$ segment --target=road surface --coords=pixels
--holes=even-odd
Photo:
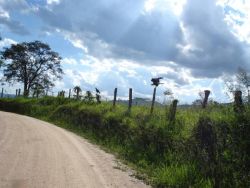
[[[148,187],[140,181],[130,176],[131,170],[121,170],[114,156],[103,151],[96,146],[90,143],[86,140],[72,133],[53,125],[30,117],[4,112],[0,112],[0,188],[8,187],[19,188],[39,187],[44,188],[73,188],[77,187],[82,188],[125,187],[133,188]]]

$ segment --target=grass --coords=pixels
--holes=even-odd
[[[249,107],[246,107],[246,111],[240,115],[233,112],[233,107],[220,105],[210,106],[205,110],[195,107],[187,109],[178,109],[175,122],[170,122],[167,120],[169,107],[157,107],[153,115],[149,115],[150,107],[136,106],[133,107],[131,113],[127,113],[127,106],[121,105],[117,105],[114,110],[110,103],[94,104],[89,104],[71,99],[47,97],[39,99],[26,99],[22,98],[12,99],[0,99],[0,109],[3,110],[27,115],[51,122],[87,138],[119,156],[118,157],[138,171],[137,176],[143,179],[155,187],[250,187],[249,160],[249,156],[247,151],[250,151],[249,135],[250,122]]]

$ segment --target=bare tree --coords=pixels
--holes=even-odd
[[[164,104],[171,104],[171,103],[174,99],[174,98],[172,90],[168,88],[168,89],[165,90],[163,94],[164,94]]]
[[[250,102],[250,74],[246,73],[248,72],[242,68],[239,68],[238,73],[236,76],[239,83],[240,83],[242,90],[242,91],[245,95],[246,97],[247,95],[247,100],[249,104]]]
[[[238,68],[238,70],[236,76],[232,78],[233,77],[224,77],[224,81],[226,88],[229,93],[226,93],[230,96],[231,95],[233,96],[236,90],[237,91],[241,91],[242,93],[243,99],[247,100],[249,104],[250,102],[250,75],[246,70],[242,68]]]

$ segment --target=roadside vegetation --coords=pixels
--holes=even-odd
[[[235,112],[233,105],[224,105],[218,104],[210,105],[203,109],[201,107],[193,106],[189,108],[177,109],[176,117],[174,121],[168,120],[169,107],[155,107],[154,112],[150,115],[150,107],[144,106],[133,106],[129,114],[127,110],[127,106],[117,104],[114,108],[111,103],[102,102],[101,104],[87,102],[61,97],[46,97],[35,99],[21,97],[14,99],[0,99],[0,110],[8,111],[26,115],[52,122],[62,127],[70,130],[89,139],[116,154],[123,160],[135,168],[138,173],[138,177],[143,179],[155,187],[250,187],[250,159],[248,151],[250,151],[250,108],[246,104],[243,111]]]

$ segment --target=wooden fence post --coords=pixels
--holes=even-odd
[[[130,88],[129,91],[129,102],[128,111],[130,112],[131,111],[132,103],[132,88]]]
[[[168,116],[169,121],[174,121],[175,119],[176,112],[178,100],[175,99],[175,101],[174,99],[170,107],[169,118]]]
[[[100,105],[101,101],[100,98],[101,100],[101,95],[97,93],[96,94],[96,99],[98,105],[99,103]]]
[[[4,88],[2,88],[1,94],[1,98],[3,98],[3,96]]]
[[[244,111],[244,107],[242,97],[242,92],[238,90],[239,91],[235,91],[234,96],[234,111],[237,113],[242,113],[240,112]]]
[[[152,102],[151,107],[150,113],[152,114],[154,109],[155,98],[156,92],[156,86],[154,89]]]
[[[204,92],[205,94],[202,105],[202,108],[206,108],[208,100],[209,94],[210,96],[210,91],[209,90],[205,90]]]
[[[18,95],[20,98],[21,93],[21,89],[19,89],[18,91]]]
[[[18,89],[16,89],[16,98],[18,95]]]
[[[71,96],[71,89],[69,89],[69,95],[68,97],[70,100]]]
[[[116,104],[117,92],[117,88],[115,88],[114,93],[113,106],[114,108]]]

